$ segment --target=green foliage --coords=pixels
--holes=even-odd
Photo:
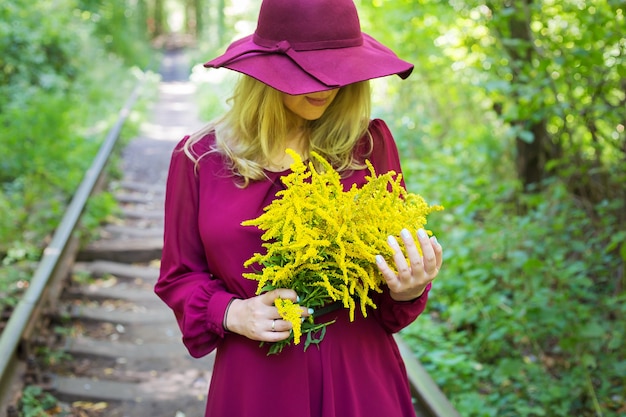
[[[556,416],[591,415],[596,399],[607,415],[616,415],[624,400],[623,383],[624,360],[619,355],[626,329],[619,319],[625,313],[624,294],[620,294],[618,268],[622,260],[607,248],[609,229],[599,233],[596,225],[569,197],[562,184],[550,186],[550,194],[526,203],[533,206],[526,215],[511,214],[514,210],[498,204],[496,194],[482,198],[484,209],[480,219],[463,216],[465,209],[458,209],[454,217],[441,222],[440,241],[445,242],[446,266],[436,287],[427,318],[416,321],[409,334],[416,352],[464,415]]]
[[[98,233],[99,227],[102,223],[108,221],[113,223],[113,217],[120,213],[120,209],[114,196],[109,192],[101,192],[91,197],[88,202],[84,213],[81,218],[82,234],[81,239],[85,241],[93,240],[99,236],[95,235]]]
[[[196,94],[199,114],[202,120],[212,120],[223,114],[228,107],[228,100],[231,96],[236,80],[238,76],[231,71],[223,69],[216,70],[214,69],[208,70],[200,64],[195,66],[192,71],[191,79],[197,87]]]
[[[35,354],[39,363],[46,367],[50,368],[68,361],[72,360],[72,356],[63,349],[54,349],[48,346],[37,346],[35,349]],[[61,328],[59,329],[55,329],[55,332],[60,331],[60,334],[66,334],[70,332],[70,330],[66,328]]]
[[[126,0],[76,0],[77,8],[73,13],[94,29],[93,33],[102,43],[106,51],[122,59],[126,66],[138,66],[142,68],[149,68],[153,63],[153,53],[146,47],[148,40],[145,11],[141,2]]]
[[[28,287],[31,276],[36,266],[35,260],[39,255],[38,249],[34,248],[20,248],[21,242],[16,242],[7,255],[4,260],[4,264],[0,265],[0,273],[3,273],[0,277],[0,312],[15,307],[19,301],[21,295]]]
[[[0,50],[2,54],[0,61],[3,70],[0,74],[0,86],[15,94],[9,95],[0,95],[0,110],[17,95],[17,90],[23,90],[24,96],[30,96],[41,89],[45,91],[66,90],[77,71],[77,62],[72,57],[72,52],[80,42],[80,37],[70,31],[73,27],[71,15],[58,13],[57,7],[69,9],[73,2],[69,0],[63,0],[56,3],[40,2],[35,5],[26,0],[11,0],[3,2],[0,6]],[[51,15],[59,15],[54,19],[50,19]]]
[[[8,0],[0,3],[0,124],[2,135],[0,144],[0,202],[0,257],[3,261],[0,270],[0,309],[12,305],[26,285],[32,268],[22,265],[37,260],[61,218],[72,195],[95,156],[106,133],[118,116],[118,110],[130,93],[143,71],[127,68],[128,63],[139,63],[142,55],[137,49],[133,54],[137,60],[121,59],[112,47],[95,36],[103,36],[104,26],[119,36],[126,36],[126,24],[119,19],[109,22],[105,13],[96,16],[97,3],[93,2],[91,10],[77,0],[60,0],[53,2],[33,2],[25,0]],[[133,15],[132,4],[121,0],[115,4],[116,13]],[[135,112],[129,119],[128,127],[139,121]],[[152,49],[145,43],[142,50],[144,57]]]
[[[615,185],[625,180],[626,167],[623,161],[626,138],[624,131],[624,118],[626,114],[626,95],[624,91],[626,45],[623,35],[623,29],[626,22],[626,9],[621,2],[599,1],[532,2],[526,5],[520,2],[495,2],[486,7],[479,2],[468,1],[458,8],[460,18],[470,22],[465,25],[474,29],[458,35],[456,52],[465,48],[465,54],[461,53],[464,61],[487,76],[483,84],[501,119],[509,125],[512,134],[523,142],[544,142],[546,156],[556,162],[546,168],[564,178],[573,192],[596,203],[604,197],[615,195]],[[576,163],[576,170],[571,170],[572,162]]]
[[[49,412],[53,412],[58,406],[58,402],[56,398],[50,394],[46,392],[40,387],[32,385],[24,389],[20,402],[20,416],[25,417],[46,417],[50,415]]]
[[[616,417],[626,409],[626,363],[620,349],[625,339],[624,306],[625,220],[624,111],[624,7],[622,2],[529,2],[528,8],[516,10],[527,2],[491,2],[415,0],[361,2],[365,29],[417,67],[409,80],[386,79],[375,83],[378,104],[374,113],[389,121],[398,141],[409,189],[445,206],[447,211],[432,216],[428,223],[444,246],[444,268],[435,283],[427,311],[403,335],[462,416],[593,416]],[[536,132],[543,133],[547,151],[542,156],[546,173],[538,193],[525,194],[520,171],[520,142],[534,143]],[[517,24],[530,28],[532,43],[523,43]]]

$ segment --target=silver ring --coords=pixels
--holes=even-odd
[[[273,332],[277,331],[275,329],[275,325],[276,319],[273,319],[272,322],[271,331]]]

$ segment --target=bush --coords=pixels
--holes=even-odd
[[[0,3],[0,77],[0,125],[2,129],[0,172],[0,257],[3,261],[0,271],[1,311],[6,301],[26,286],[15,284],[22,281],[27,269],[18,265],[26,261],[37,260],[63,215],[68,202],[94,158],[106,133],[118,116],[118,111],[136,84],[139,70],[128,66],[129,58],[123,59],[93,34],[106,27],[123,32],[126,27],[116,20],[118,26],[106,24],[106,14],[95,18],[95,11],[87,12],[78,0],[61,0],[53,2],[33,2],[26,0],[8,0]],[[144,56],[151,51],[146,42],[143,46]],[[137,122],[136,117],[131,117],[131,123]],[[142,55],[136,50],[137,60]]]
[[[591,218],[559,181],[552,182],[542,194],[512,197],[509,190],[484,179],[489,174],[464,171],[459,165],[447,169],[458,174],[446,177],[428,176],[424,172],[437,171],[426,161],[418,178],[428,178],[428,186],[417,189],[428,197],[430,189],[448,190],[461,189],[468,198],[461,203],[456,192],[441,198],[447,212],[433,215],[429,223],[444,246],[445,255],[444,268],[436,281],[427,313],[403,333],[417,355],[463,416],[595,416],[599,409],[607,416],[617,416],[626,399],[623,382],[626,362],[620,354],[626,332],[622,318],[626,312],[620,272],[624,259],[616,249],[625,233],[616,233],[615,203],[603,202],[596,207],[600,219]],[[431,155],[433,161],[445,161],[445,157]]]

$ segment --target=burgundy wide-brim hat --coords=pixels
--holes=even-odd
[[[250,76],[284,93],[295,95],[327,90],[342,87],[353,83],[396,74],[405,79],[412,73],[413,65],[400,59],[394,52],[370,36],[362,32],[356,8],[352,0],[263,0],[255,33],[232,43],[224,54],[203,65],[208,68],[227,68]]]

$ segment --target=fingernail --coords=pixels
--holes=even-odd
[[[380,265],[384,264],[384,259],[382,255],[376,255],[375,259],[377,264],[382,264]]]
[[[427,238],[428,237],[424,229],[420,228],[417,233],[418,233],[419,237],[423,238]]]
[[[439,245],[439,243],[436,237],[434,235],[432,238],[435,244]]]
[[[411,238],[411,233],[406,229],[402,229],[401,234],[401,236],[405,239]]]
[[[391,235],[389,236],[388,237],[388,241],[389,245],[393,246],[394,247],[399,247],[398,243],[395,237]]]
[[[305,320],[305,317],[301,317],[301,322],[302,324]]]
[[[300,298],[297,294],[296,303],[299,303],[300,302]]]
[[[312,308],[308,308],[308,312],[310,315],[314,314],[314,309]]]

